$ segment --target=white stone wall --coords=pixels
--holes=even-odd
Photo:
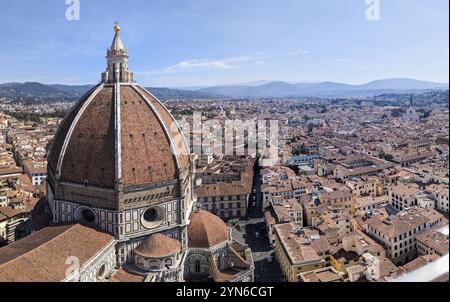
[[[66,278],[65,282],[101,282],[106,281],[116,267],[115,241],[113,241],[108,245],[101,251],[95,256],[83,265],[78,271],[74,271],[71,275]]]
[[[142,216],[149,207],[118,212],[114,211],[88,207],[64,201],[54,200],[49,199],[50,207],[52,211],[54,223],[74,222],[81,219],[79,214],[81,210],[88,209],[95,213],[96,219],[94,225],[102,230],[111,234],[120,239],[124,239],[162,231],[179,226],[179,215],[178,200],[172,201],[157,205],[162,208],[165,215],[161,225],[152,229],[146,228],[142,222]]]
[[[127,241],[119,242],[116,247],[117,263],[122,264],[132,262],[134,262],[135,258],[134,250],[137,248],[148,235],[137,238],[132,238]],[[179,227],[168,230],[161,233],[171,238],[179,240],[182,244],[182,250],[187,250],[187,230],[185,226]],[[160,233],[162,232],[154,232],[156,233]]]

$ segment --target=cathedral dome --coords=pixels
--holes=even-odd
[[[188,166],[187,148],[183,140],[181,132],[170,114],[161,103],[141,86],[134,84],[99,84],[83,97],[62,123],[57,133],[49,155],[49,167],[60,180],[70,182],[108,188],[115,188],[116,183],[122,179],[124,186],[134,186],[155,183],[176,178],[180,171]]]
[[[180,179],[187,173],[189,165],[189,150],[180,128],[173,117],[163,104],[144,88],[134,82],[134,74],[128,71],[128,54],[119,36],[120,28],[116,27],[114,40],[107,54],[108,68],[102,76],[102,82],[90,90],[74,107],[64,120],[57,132],[50,150],[48,160],[48,175],[50,188],[54,190],[58,183],[70,184],[115,191],[116,193],[140,187],[147,187]],[[109,208],[117,205],[108,205]]]
[[[192,248],[209,248],[223,242],[228,241],[228,228],[221,218],[208,212],[200,210],[192,213],[190,219],[190,223],[188,227],[188,239],[189,241],[188,246]]]
[[[150,236],[141,243],[134,251],[134,253],[140,256],[148,258],[162,258],[171,256],[181,251],[181,242],[175,239],[170,238],[162,234],[158,233]]]

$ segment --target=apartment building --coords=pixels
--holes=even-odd
[[[375,209],[379,208],[388,204],[389,200],[389,196],[387,195],[382,195],[384,196],[375,197],[371,197],[371,196],[355,198],[354,206],[355,210],[355,215],[359,216],[363,216],[367,214]]]
[[[346,181],[345,183],[350,189],[351,190],[354,197],[364,197],[368,196],[375,197],[381,195],[382,191],[382,189],[380,183],[376,177],[369,177],[367,178],[358,178]]]
[[[366,221],[367,226],[365,231],[369,235],[383,243],[386,249],[388,258],[397,265],[405,264],[417,257],[417,245],[416,236],[427,230],[443,224],[445,219],[442,214],[432,209],[412,208],[411,209],[401,212],[391,219],[385,219],[378,217],[372,217]]]
[[[321,235],[325,236],[330,243],[333,244],[338,243],[345,236],[351,232],[351,216],[344,211],[332,210],[327,213],[323,213],[318,217],[314,217],[312,220],[312,224],[315,229],[319,230]]]
[[[288,282],[297,282],[299,274],[327,267],[330,263],[330,256],[331,246],[327,240],[322,236],[320,236],[317,230],[299,228],[297,224],[288,223],[274,226],[275,240],[275,254],[277,259],[280,264],[283,274]]]
[[[331,192],[318,193],[318,198],[321,204],[324,205],[349,211],[350,213],[354,213],[354,199],[353,195],[351,191],[346,189],[339,190],[335,190]]]
[[[253,176],[253,161],[248,161],[243,168],[239,168],[238,173],[234,171],[229,177],[212,175],[202,176],[207,178],[207,183],[196,186],[194,190],[198,200],[198,204],[201,209],[208,211],[220,217],[224,220],[237,219],[245,217],[248,209],[250,196],[252,192]]]
[[[45,163],[37,163],[30,160],[25,160],[23,163],[24,172],[27,174],[31,181],[33,186],[37,186],[41,185],[43,181],[47,178],[47,167]]]
[[[299,199],[302,195],[306,194],[307,185],[301,182],[296,179],[289,179],[287,180],[280,180],[275,182],[263,184],[261,187],[262,197],[263,195],[263,201],[265,205],[269,204],[272,201],[279,198],[286,199]]]
[[[417,202],[416,195],[421,192],[418,186],[403,184],[398,185],[390,187],[388,195],[389,195],[389,204],[395,208],[400,211],[416,206],[417,206]]]
[[[372,239],[362,232],[357,230],[350,233],[342,238],[342,243],[334,247],[334,251],[331,256],[331,264],[336,270],[340,272],[344,272],[348,268],[355,265],[361,264],[361,259],[364,254],[368,253],[374,256],[379,257],[385,257],[386,253],[383,247]]]
[[[440,184],[438,185],[431,185],[426,188],[426,192],[430,193],[432,195],[436,202],[436,209],[442,212],[444,212],[448,213],[449,211],[449,185]]]
[[[289,222],[297,224],[300,226],[303,226],[303,209],[298,199],[292,198],[294,199],[276,199],[271,202],[271,206],[273,210],[277,223],[289,223]]]
[[[449,235],[448,233],[449,229],[448,225],[446,226],[428,230],[416,236],[417,246],[417,251],[420,256],[425,255],[431,255],[436,254],[440,256],[443,256],[449,253]]]

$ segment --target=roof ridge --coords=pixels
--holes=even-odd
[[[17,260],[21,258],[24,258],[28,260],[27,255],[28,255],[33,252],[40,248],[46,244],[53,241],[58,238],[62,235],[66,233],[72,227],[76,225],[80,225],[81,224],[77,224],[69,225],[71,224],[67,225],[59,225],[50,227],[50,228],[57,227],[68,227],[68,228],[56,236],[51,238],[51,239],[46,241],[34,248],[29,250],[22,254],[4,263],[0,264],[0,268],[5,265],[9,263],[12,263]],[[37,234],[41,232],[47,228],[45,228],[41,230],[31,235]]]
[[[245,259],[230,245],[229,247],[232,253],[240,260],[246,265],[249,267],[252,265]]]
[[[203,214],[201,217],[201,220],[203,228],[202,227],[204,234],[205,232],[205,237],[207,238],[208,244],[209,245],[211,245],[212,241],[211,242],[210,237],[209,233],[211,233],[206,228],[208,227],[209,229],[209,223],[208,225],[206,220],[205,222],[205,217]]]

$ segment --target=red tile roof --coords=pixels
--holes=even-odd
[[[228,229],[225,223],[218,217],[208,212],[204,211],[196,211],[191,214],[191,219],[190,223],[188,227],[188,231],[189,247],[194,248],[209,248],[228,240]]]
[[[135,249],[134,253],[141,256],[145,257],[154,258],[161,258],[171,256],[181,251],[181,242],[175,239],[170,238],[162,234],[153,234],[147,238]]]
[[[0,282],[59,282],[65,280],[68,267],[66,262],[69,257],[78,257],[81,267],[85,264],[110,243],[114,238],[110,235],[79,224],[72,225],[63,225],[46,228],[29,236],[22,240],[18,241],[0,249]]]

